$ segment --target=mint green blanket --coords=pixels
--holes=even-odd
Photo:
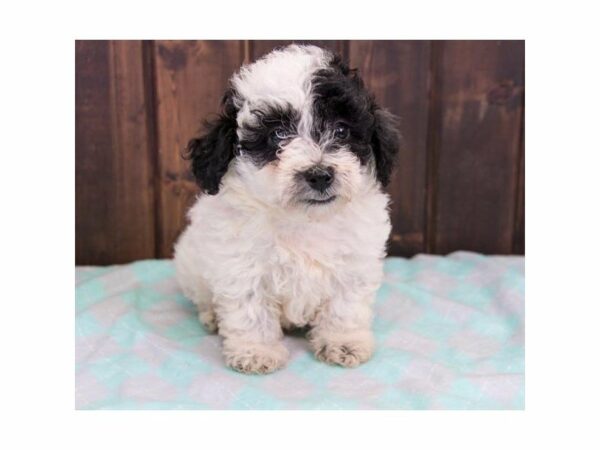
[[[166,260],[142,261],[127,265],[106,267],[77,267],[76,272],[76,408],[81,409],[522,409],[524,405],[524,261],[522,257],[485,256],[467,252],[457,252],[445,257],[421,255],[411,259],[387,258],[385,266],[386,277],[376,299],[374,327],[378,347],[371,361],[355,369],[328,366],[314,359],[303,336],[291,335],[284,338],[292,356],[286,368],[270,375],[243,375],[226,368],[220,353],[220,337],[206,333],[198,322],[194,307],[181,293],[176,285],[172,263]]]

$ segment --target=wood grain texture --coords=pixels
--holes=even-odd
[[[255,40],[250,42],[250,53],[249,57],[250,61],[255,60],[268,53],[277,47],[281,47],[292,43],[316,45],[333,51],[339,54],[343,54],[344,50],[344,46],[343,41],[331,40]]]
[[[524,141],[524,123],[522,123],[522,127],[520,139],[518,175],[518,182],[516,196],[516,213],[514,230],[513,249],[513,253],[518,254],[525,254],[525,164]]]
[[[381,105],[399,116],[403,142],[398,165],[388,190],[392,198],[392,230],[390,254],[408,256],[421,252],[445,253],[459,249],[490,253],[525,253],[524,51],[524,41],[294,41],[324,46],[340,54],[352,67],[356,66]],[[200,132],[203,121],[219,112],[221,99],[231,75],[241,66],[290,41],[78,41],[75,46],[76,66],[76,264],[107,264],[124,263],[139,259],[171,256],[173,244],[186,223],[185,213],[199,192],[182,153],[189,139]]]
[[[141,42],[105,41],[76,41],[76,264],[112,264],[153,257],[154,240],[152,166],[148,140],[147,115],[143,77],[142,51]]]
[[[392,199],[391,216],[393,227],[390,244],[391,254],[407,256],[424,251],[426,143],[427,129],[430,47],[429,41],[350,41],[349,46],[349,66],[358,68],[360,73],[368,88],[374,93],[379,105],[389,110],[400,118],[400,128],[403,139],[402,145],[394,174],[388,189]]]
[[[167,258],[172,256],[173,244],[186,224],[185,214],[199,191],[192,177],[188,161],[181,157],[189,139],[199,134],[204,120],[220,112],[220,103],[227,86],[229,77],[239,68],[244,58],[244,41],[156,41],[154,47],[158,135],[158,175],[159,179],[158,206],[160,210],[160,220],[156,231],[159,242],[157,257]]]
[[[435,233],[434,252],[443,254],[459,249],[491,253],[506,254],[512,252],[516,208],[515,201],[518,182],[518,168],[521,122],[523,118],[524,74],[524,41],[448,41],[441,44],[439,60],[435,61],[442,76],[438,78],[433,100],[438,105],[440,129],[434,131],[439,135],[435,141],[437,161],[436,203],[433,216]]]

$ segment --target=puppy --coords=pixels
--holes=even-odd
[[[202,137],[189,141],[188,150],[193,173],[205,194],[198,198],[188,214],[190,223],[175,244],[176,277],[185,295],[197,305],[201,324],[222,336],[225,363],[232,368],[243,373],[269,373],[284,366],[289,354],[282,341],[283,329],[310,326],[307,337],[318,360],[351,368],[369,360],[374,348],[371,305],[382,280],[386,241],[391,230],[388,209],[389,196],[381,189],[388,183],[400,140],[393,115],[378,107],[355,70],[350,70],[336,55],[315,46],[290,45],[241,68],[230,80],[230,88],[224,95],[222,113]]]

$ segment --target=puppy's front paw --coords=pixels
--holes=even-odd
[[[273,372],[285,366],[289,355],[289,352],[281,342],[269,345],[265,344],[249,343],[237,341],[226,341],[224,344],[224,353],[226,364],[230,367],[239,372],[249,374],[265,374]]]
[[[373,350],[373,339],[370,332],[362,332],[358,333],[350,333],[346,335],[329,335],[313,336],[311,342],[316,358],[324,363],[339,365],[345,367],[355,367],[367,361],[371,357]]]

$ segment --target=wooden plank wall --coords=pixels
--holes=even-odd
[[[524,41],[296,41],[315,43],[337,52],[359,71],[381,105],[400,116],[403,145],[394,177],[388,189],[392,197],[390,254],[408,256],[423,252],[444,254],[459,249],[498,254],[524,254]],[[77,41],[75,46],[76,68],[76,264],[117,264],[139,259],[171,257],[173,242],[185,225],[185,212],[198,192],[181,153],[190,137],[198,131],[204,119],[217,112],[228,79],[239,66],[292,41]]]
[[[153,138],[149,128],[151,106],[148,102],[141,42],[78,41],[76,47],[76,264],[110,264],[155,256],[155,208]]]

